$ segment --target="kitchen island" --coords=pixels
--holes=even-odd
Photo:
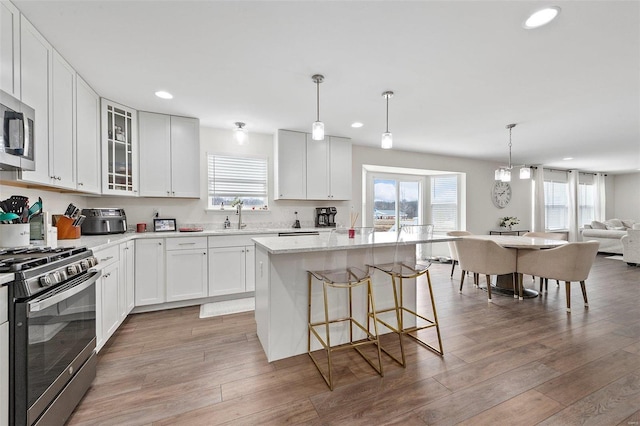
[[[374,242],[360,241],[358,236],[350,240],[346,235],[339,235],[334,243],[329,244],[329,235],[285,237],[263,237],[253,238],[256,248],[255,271],[256,277],[255,300],[255,314],[258,336],[269,362],[305,353],[307,349],[308,270],[322,270],[327,268],[325,261],[328,252],[333,252],[331,269],[344,269],[349,265],[368,264],[367,251],[373,245],[376,264],[394,262],[397,234],[390,232],[375,233]],[[384,309],[393,305],[392,291],[388,275],[379,272],[372,275],[377,309]],[[442,236],[425,240],[417,238],[399,249],[414,257],[416,244],[448,242],[459,238]],[[312,322],[323,316],[322,303],[322,286],[316,285],[312,294],[313,301]],[[404,305],[415,310],[416,302],[416,292],[413,280],[405,280]],[[333,314],[346,304],[346,296],[334,294],[330,304]],[[355,315],[362,315],[367,306],[363,304],[354,306]],[[338,331],[338,340],[346,340],[348,335],[346,330]],[[318,344],[311,349],[321,348]]]

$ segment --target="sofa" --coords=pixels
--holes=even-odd
[[[621,238],[627,234],[627,230],[640,226],[640,222],[633,220],[610,219],[603,222],[593,221],[589,225],[585,225],[581,231],[581,237],[583,241],[594,240],[600,242],[599,252],[619,254],[623,254],[623,247]]]
[[[624,235],[621,240],[623,245],[623,261],[631,265],[640,265],[640,224],[636,224],[637,229],[632,229],[627,231],[627,235]]]

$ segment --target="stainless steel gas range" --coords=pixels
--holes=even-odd
[[[87,247],[50,248],[0,249],[0,273],[14,273],[14,280],[8,284],[10,368],[9,379],[9,424],[18,426],[27,425],[63,425],[87,390],[95,377],[96,361],[95,351],[96,339],[96,323],[95,284],[101,273],[93,268],[98,262]]]

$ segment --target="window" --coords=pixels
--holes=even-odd
[[[590,224],[595,218],[595,185],[586,183],[579,183],[578,190],[578,201],[579,209],[578,214],[579,226],[582,226],[586,224]]]
[[[445,232],[458,229],[458,177],[454,175],[445,175],[441,176],[431,176],[431,221],[434,226],[434,232]]]
[[[229,207],[236,198],[240,199],[243,203],[244,208],[267,209],[268,199],[267,170],[267,158],[242,157],[208,154],[208,209],[220,209],[222,204]]]
[[[545,180],[544,185],[545,213],[545,217],[546,229],[550,231],[557,230],[564,230],[568,229],[568,216],[569,212],[568,205],[568,186],[567,182],[548,181]]]
[[[419,223],[420,194],[420,183],[421,177],[406,176],[399,179],[395,179],[388,177],[373,177],[373,194],[374,198],[373,209],[373,223],[376,231],[394,231],[403,225],[415,225]]]

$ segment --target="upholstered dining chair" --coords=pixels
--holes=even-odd
[[[543,238],[553,240],[557,240],[561,241],[565,240],[565,236],[563,233],[541,232],[528,232],[522,235],[526,237],[539,238]],[[544,285],[545,293],[548,289],[548,278],[539,277],[539,282],[540,290],[541,294],[543,290],[543,283]],[[559,287],[559,282],[557,279],[556,283]],[[533,276],[534,282],[535,280],[535,276]]]
[[[595,241],[574,242],[554,248],[541,250],[518,250],[517,269],[518,274],[526,274],[565,281],[567,305],[566,311],[571,313],[570,288],[571,282],[580,282],[585,307],[589,308],[585,284],[599,247],[599,242]]]
[[[451,278],[453,278],[454,270],[455,270],[455,266],[458,262],[458,255],[453,241],[448,241],[448,245],[452,262],[451,274]],[[472,235],[472,233],[468,231],[450,231],[445,234],[448,236],[461,236]]]
[[[514,274],[513,280],[514,292],[516,291],[516,282],[515,278],[517,254],[517,250],[503,247],[491,240],[477,239],[469,237],[454,242],[456,250],[458,255],[460,267],[462,271],[460,283],[460,292],[462,292],[466,271],[485,275],[487,284],[488,300],[491,303],[491,275],[499,275]]]

